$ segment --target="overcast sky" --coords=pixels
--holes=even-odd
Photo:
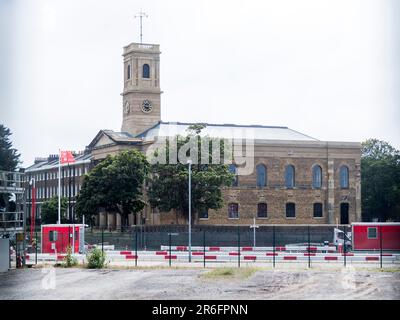
[[[22,153],[23,166],[31,165],[35,157],[57,153],[59,149],[84,150],[100,129],[120,130],[122,122],[122,91],[123,85],[122,46],[139,41],[139,21],[133,17],[141,8],[150,16],[144,20],[143,42],[161,44],[162,120],[196,122],[274,125],[287,126],[321,140],[360,141],[373,137],[385,140],[400,149],[400,1],[396,0],[292,0],[259,1],[239,0],[216,1],[164,0],[143,1],[127,0],[109,1],[87,0],[0,0],[0,121],[12,130],[14,146]]]

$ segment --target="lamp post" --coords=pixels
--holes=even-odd
[[[191,204],[191,169],[192,161],[190,160],[187,161],[188,165],[188,171],[189,175],[188,180],[189,198],[188,203],[189,201],[189,262],[191,262],[191,219],[192,219],[191,215],[192,211]]]
[[[256,218],[253,218],[253,225],[252,225],[249,227],[253,229],[253,247],[255,251],[256,245],[256,229],[260,228],[258,227],[260,226],[256,225]]]
[[[35,222],[36,216],[35,218],[36,210],[36,187],[35,182],[36,182],[34,178],[31,178],[31,179],[29,183],[31,187],[31,211],[30,238],[30,240],[32,245],[33,237],[33,233],[35,230]]]

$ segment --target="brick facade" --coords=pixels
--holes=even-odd
[[[32,208],[32,188],[29,182],[34,178],[36,191],[36,209],[35,216],[39,221],[41,218],[41,210],[43,203],[54,197],[58,197],[58,155],[51,155],[46,158],[37,158],[34,164],[25,170],[26,190],[26,200],[28,216],[30,216]],[[82,185],[85,174],[89,172],[92,166],[90,158],[90,154],[78,153],[74,153],[76,162],[69,165],[62,165],[61,170],[61,196],[67,198],[68,203],[66,215],[63,217],[73,222],[75,221],[75,209],[76,197]]]
[[[223,189],[224,207],[218,210],[209,210],[208,219],[197,219],[196,223],[207,225],[224,225],[251,224],[256,217],[258,224],[332,224],[341,223],[341,204],[346,202],[349,206],[349,223],[361,221],[360,170],[360,148],[358,144],[350,143],[334,143],[318,142],[306,147],[294,142],[293,145],[283,148],[279,145],[255,145],[255,167],[251,175],[238,177],[238,186]],[[256,166],[263,163],[267,169],[267,187],[257,187]],[[295,167],[295,187],[291,189],[285,187],[285,167],[290,164]],[[322,188],[312,188],[312,167],[317,164],[322,168]],[[340,188],[340,168],[343,164],[349,168],[349,188]],[[176,223],[175,213],[165,214],[156,214],[155,222],[162,224],[172,224]],[[239,216],[236,220],[228,218],[228,207],[229,203],[237,203],[239,208]],[[257,207],[258,203],[267,203],[267,217],[257,218]],[[286,206],[288,202],[295,203],[295,218],[286,218]],[[322,203],[322,217],[314,217],[314,203]],[[334,169],[333,174],[329,173],[329,162],[333,162]],[[262,153],[275,155],[262,157]],[[185,223],[180,218],[177,223]],[[334,195],[330,201],[330,194]],[[287,154],[290,149],[290,158]]]

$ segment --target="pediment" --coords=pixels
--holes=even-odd
[[[107,133],[106,130],[100,130],[98,133],[88,146],[89,149],[94,149],[102,147],[108,145],[115,144],[115,140],[114,142]]]
[[[114,143],[115,142],[108,137],[108,136],[103,133],[103,134],[98,140],[95,146],[96,147],[107,145]]]

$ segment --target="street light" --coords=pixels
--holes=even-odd
[[[188,165],[189,175],[188,181],[189,195],[189,262],[191,262],[191,169],[192,161],[189,159],[187,162],[189,166]]]
[[[36,210],[36,182],[34,178],[31,178],[29,184],[31,187],[31,217],[30,224],[30,237],[31,243],[32,245],[33,237],[33,233],[35,230],[35,222],[36,216],[35,218]]]
[[[256,225],[256,218],[253,218],[253,225],[252,225],[249,227],[253,229],[253,247],[255,251],[256,243],[256,229],[260,228],[258,227],[260,226]]]

